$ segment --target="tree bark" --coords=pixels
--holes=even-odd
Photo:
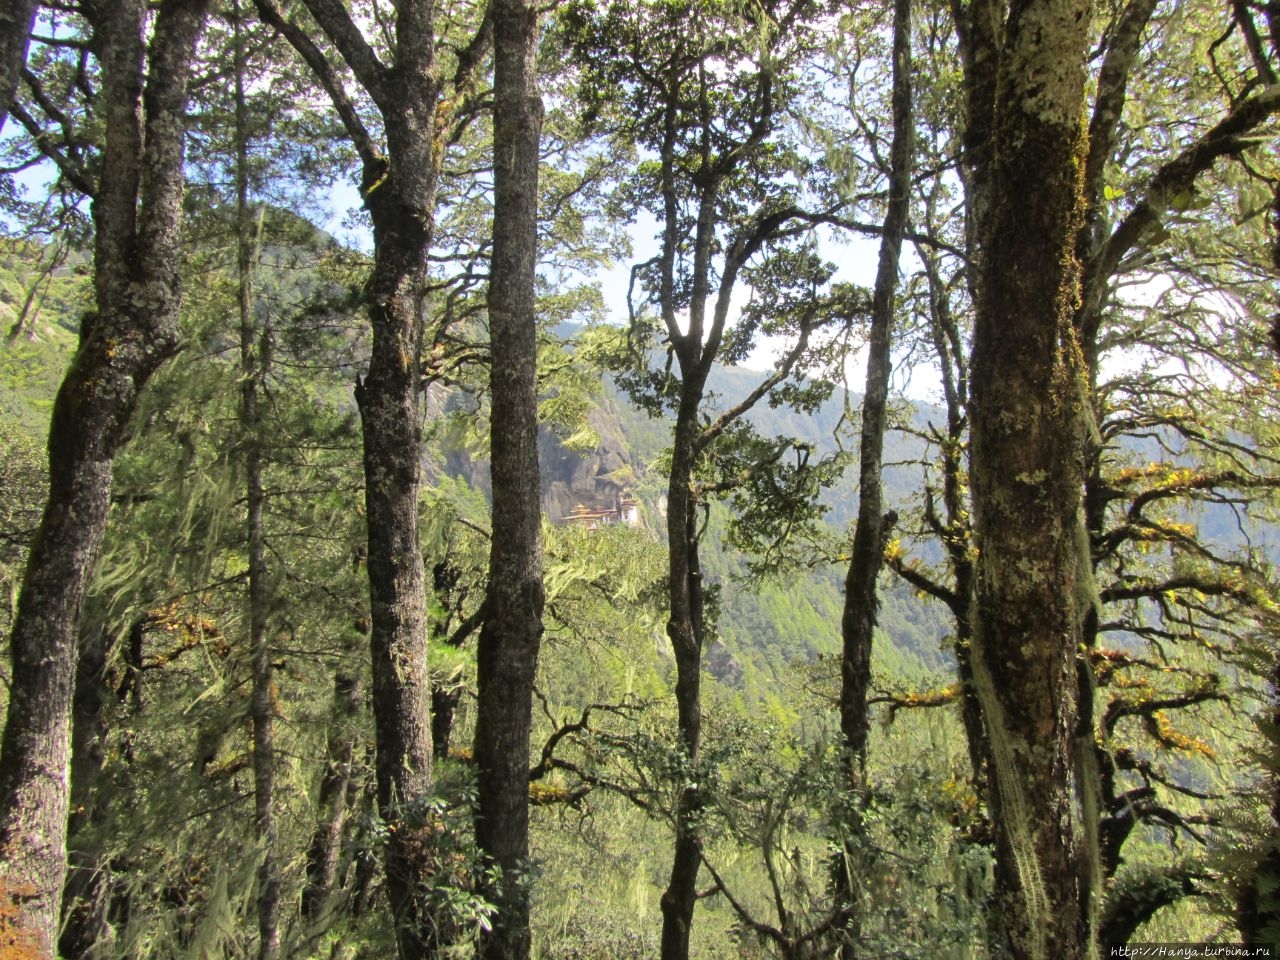
[[[994,949],[1011,958],[1081,957],[1088,953],[1082,901],[1082,852],[1073,799],[1078,693],[1075,658],[1091,576],[1081,497],[1087,376],[1073,323],[1081,280],[1075,242],[1083,214],[1082,181],[1087,139],[1082,124],[1090,10],[1087,0],[1034,0],[1012,6],[1006,21],[998,3],[975,3],[968,21],[969,38],[983,44],[968,57],[970,184],[975,196],[977,284],[972,372],[972,474],[975,535],[979,551],[972,667],[992,750],[991,814],[996,830]]]
[[[376,142],[325,56],[305,30],[285,19],[270,0],[254,0],[259,11],[298,51],[329,95],[362,164],[362,195],[373,226],[374,266],[363,295],[373,335],[368,374],[356,384],[355,396],[362,421],[371,613],[372,696],[377,750],[375,763],[379,812],[389,831],[383,861],[401,958],[408,960],[429,954],[433,937],[429,889],[433,882],[427,805],[433,782],[430,718],[431,686],[427,663],[428,620],[424,568],[417,527],[421,473],[421,345],[428,256],[434,232],[437,185],[449,124],[462,96],[441,102],[445,84],[436,55],[436,4],[431,0],[406,0],[396,6],[389,64],[384,64],[344,7],[322,0],[305,0],[305,5],[377,109],[385,139],[385,152]],[[484,25],[471,45],[460,52],[455,89],[467,83],[488,41]]]
[[[529,909],[527,884],[529,749],[533,687],[541,638],[543,603],[540,484],[537,443],[537,353],[535,287],[539,146],[542,114],[536,71],[536,10],[527,0],[495,0],[492,6],[495,54],[494,121],[494,232],[488,296],[490,343],[492,530],[486,617],[478,641],[478,698],[474,753],[477,772],[476,840],[484,858],[501,872],[496,884],[484,884],[486,896],[497,908],[492,929],[482,936],[480,954],[488,960],[526,960],[530,950]]]
[[[893,35],[893,137],[888,175],[888,200],[873,291],[871,325],[861,422],[858,510],[847,577],[842,618],[842,673],[839,699],[840,727],[844,743],[845,785],[856,802],[862,791],[869,724],[867,702],[878,600],[877,585],[887,538],[896,516],[883,513],[883,450],[891,369],[891,348],[900,255],[910,204],[912,158],[914,146],[911,69],[911,0],[895,0]],[[835,874],[837,906],[844,912],[847,936],[840,954],[849,959],[857,954],[857,907],[852,872],[855,868],[856,845],[846,845],[845,855]],[[852,832],[860,829],[856,822],[843,825]]]
[[[356,678],[340,673],[335,678],[334,707],[328,735],[327,761],[320,785],[317,803],[320,813],[306,856],[306,881],[302,894],[301,907],[303,919],[313,924],[323,919],[340,876],[344,830],[347,821],[353,769],[356,758],[356,740],[353,728],[362,706],[362,687]]]
[[[70,960],[86,957],[93,946],[105,943],[110,934],[106,918],[107,878],[101,844],[81,839],[102,822],[105,803],[97,794],[105,759],[104,747],[109,732],[104,709],[113,696],[105,677],[108,660],[108,638],[106,629],[96,627],[83,632],[77,666],[72,715],[72,737],[70,779],[70,813],[68,821],[68,868],[61,906],[62,924],[58,943],[59,955]]]
[[[434,215],[435,177],[430,172],[429,130],[400,130],[400,135],[417,149],[393,150],[385,181],[365,197],[374,221],[375,267],[366,292],[373,331],[373,349],[368,375],[355,391],[363,425],[371,621],[372,687],[377,748],[376,765],[379,812],[390,831],[385,853],[385,868],[401,957],[407,960],[425,955],[429,910],[420,888],[430,881],[423,855],[425,801],[431,794],[433,753],[430,735],[430,679],[427,667],[425,579],[417,528],[421,440],[418,400],[418,328],[425,281],[425,263]]]
[[[698,422],[706,376],[699,364],[693,364],[684,376],[674,435],[671,472],[669,476],[667,515],[670,614],[667,629],[676,664],[676,687],[678,748],[688,769],[677,793],[673,858],[667,887],[659,901],[663,918],[661,953],[663,960],[685,960],[689,953],[702,846],[695,821],[701,800],[693,771],[697,768],[701,738],[701,667],[705,630],[703,618],[703,589],[698,548],[697,501],[692,492]]]
[[[55,401],[49,438],[50,484],[45,511],[32,545],[11,637],[13,681],[0,757],[0,896],[16,910],[16,924],[46,955],[53,952],[66,864],[69,731],[81,609],[106,524],[113,463],[141,388],[158,366],[178,348],[179,230],[183,184],[184,120],[187,75],[205,13],[205,0],[172,0],[160,7],[148,52],[143,38],[147,7],[137,0],[116,0],[90,10],[92,43],[101,64],[105,139],[100,178],[93,201],[96,309],[83,318],[79,347]]]
[[[34,23],[37,6],[36,0],[0,0],[0,132],[2,132],[11,106],[15,99],[27,57],[30,36]]]

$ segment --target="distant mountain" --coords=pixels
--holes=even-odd
[[[842,563],[789,573],[784,581],[760,584],[747,582],[745,559],[720,542],[721,522],[709,530],[703,552],[705,572],[718,593],[716,641],[704,656],[708,671],[724,682],[761,697],[789,671],[792,662],[810,663],[839,651],[844,569]],[[594,451],[570,451],[547,429],[540,436],[544,512],[554,521],[567,516],[578,503],[592,508],[613,502],[625,486],[641,499],[643,521],[661,536],[665,478],[656,463],[670,443],[672,420],[652,417],[631,405],[607,377],[604,395],[587,418],[600,439]],[[920,679],[949,668],[948,625],[939,605],[928,603],[888,577],[880,614],[883,636],[877,663],[882,674]],[[811,445],[819,456],[837,451],[836,429],[856,439],[856,418],[858,398],[837,391],[810,415],[762,401],[747,419],[764,436],[786,436]],[[729,405],[749,393],[767,374],[739,367],[717,367],[708,381],[714,404]],[[844,530],[856,513],[856,473],[850,472],[826,495],[832,530]],[[919,486],[919,470],[903,466],[885,472],[889,502],[904,503]],[[922,456],[923,442],[895,430],[886,440],[886,462],[903,463]],[[473,481],[487,488],[484,466],[469,462],[465,472]],[[940,411],[927,409],[916,414],[917,425],[940,418]]]

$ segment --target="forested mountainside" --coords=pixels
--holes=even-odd
[[[249,958],[260,960],[653,960],[919,958],[1090,960],[1144,942],[1280,946],[1280,669],[1276,607],[1280,42],[1274,10],[1251,2],[668,0],[635,3],[268,0],[17,0],[0,9],[0,616],[0,958]]]

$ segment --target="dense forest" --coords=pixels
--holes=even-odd
[[[1280,945],[1280,536],[1280,8],[1257,0],[554,0],[2,0],[0,35],[0,603],[0,958],[443,958],[581,960],[978,958],[1087,960],[1138,943]]]

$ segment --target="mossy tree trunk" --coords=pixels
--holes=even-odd
[[[55,400],[49,438],[50,486],[45,511],[31,547],[11,639],[12,683],[0,759],[0,908],[42,954],[53,955],[65,874],[69,792],[70,721],[82,606],[105,530],[114,462],[142,387],[178,346],[179,260],[187,76],[206,11],[204,0],[173,0],[160,8],[147,41],[148,7],[137,0],[116,0],[89,9],[90,45],[101,65],[101,119],[105,133],[99,174],[72,170],[72,179],[93,196],[95,309],[83,317],[79,347]]]
[[[978,558],[972,668],[990,744],[992,771],[990,806],[996,833],[995,901],[992,914],[993,949],[1010,958],[1082,957],[1088,954],[1081,828],[1074,800],[1078,698],[1076,659],[1091,577],[1081,494],[1088,380],[1073,321],[1080,294],[1080,266],[1075,245],[1083,214],[1083,169],[1087,138],[1082,122],[1091,10],[1088,0],[1034,0],[1009,6],[996,2],[974,3],[962,27],[967,69],[969,178],[976,219],[973,235],[977,285],[972,362],[972,492]]]
[[[68,822],[68,870],[62,898],[59,955],[70,960],[89,956],[95,945],[102,945],[111,934],[106,917],[109,881],[103,862],[102,824],[108,802],[100,790],[108,735],[107,710],[113,695],[107,681],[110,640],[107,629],[94,625],[82,631],[73,702],[70,771],[70,814]]]

